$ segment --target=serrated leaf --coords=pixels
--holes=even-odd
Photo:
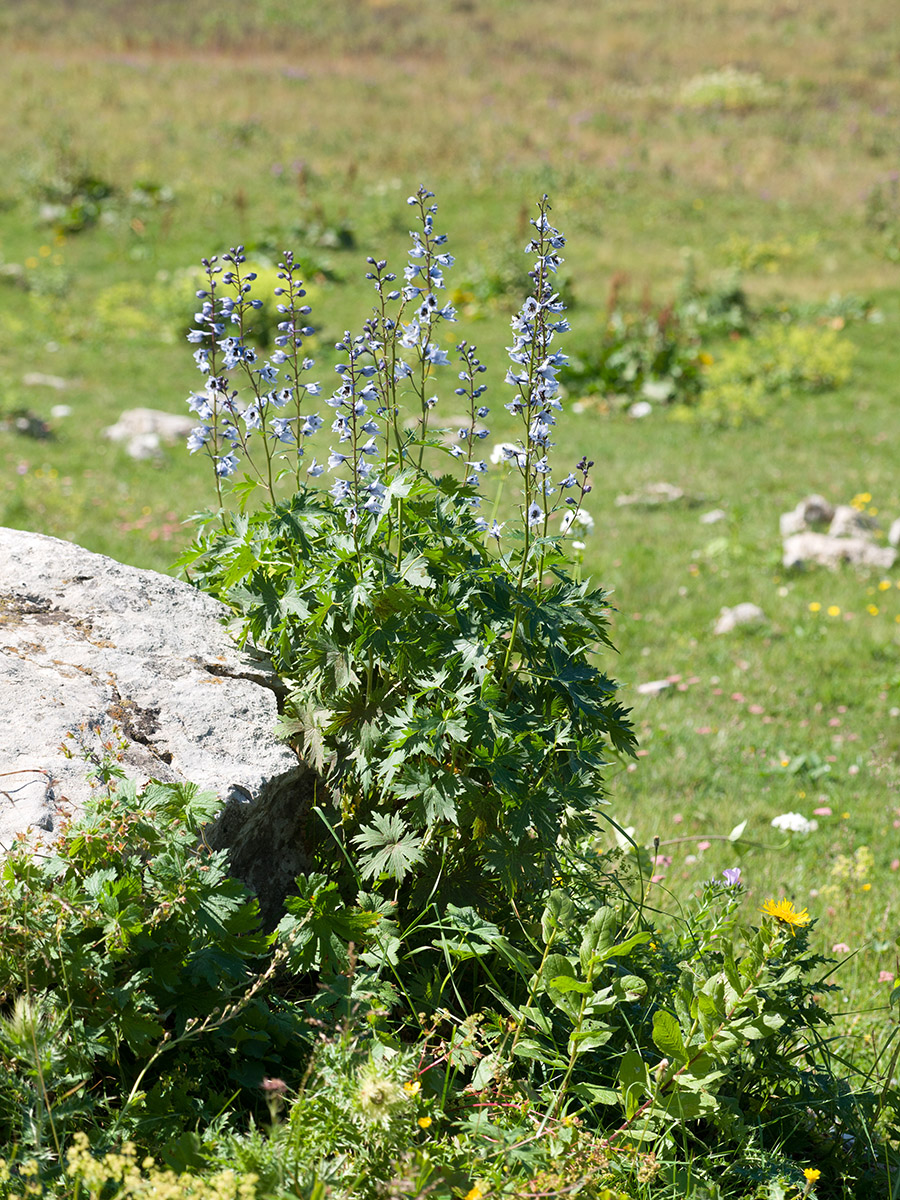
[[[427,560],[419,554],[410,554],[405,557],[400,566],[400,577],[411,586],[428,589],[434,587],[434,582],[427,570]]]
[[[385,872],[400,883],[413,866],[420,862],[423,856],[422,843],[423,839],[409,830],[398,814],[376,814],[373,818],[371,825],[364,827],[352,840],[362,851],[371,851],[361,859],[360,867],[363,878],[376,877]]]

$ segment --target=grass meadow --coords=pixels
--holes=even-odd
[[[639,733],[639,759],[609,769],[609,812],[646,847],[660,839],[650,896],[676,906],[714,874],[741,865],[749,920],[768,897],[788,897],[817,920],[812,943],[834,960],[836,1030],[854,1078],[883,1069],[897,1023],[889,998],[900,971],[900,564],[893,570],[782,569],[778,517],[811,492],[868,509],[886,529],[900,514],[898,382],[900,301],[900,29],[891,0],[864,0],[856,5],[764,0],[558,0],[552,5],[510,0],[335,0],[323,7],[272,0],[207,6],[20,0],[0,14],[0,410],[44,419],[51,436],[36,439],[9,425],[0,435],[0,523],[65,538],[127,562],[166,571],[193,535],[183,518],[213,502],[210,474],[179,445],[139,462],[102,436],[123,409],[144,406],[180,414],[198,379],[183,335],[191,319],[191,270],[201,258],[242,242],[263,266],[291,245],[306,259],[317,366],[327,387],[340,334],[361,324],[371,305],[365,255],[402,263],[407,241],[405,198],[422,181],[435,192],[456,264],[448,276],[467,336],[489,367],[492,442],[513,436],[500,393],[513,300],[495,282],[514,269],[534,201],[545,191],[568,242],[563,273],[573,301],[563,350],[582,355],[603,335],[613,282],[638,310],[662,309],[678,291],[688,262],[706,284],[738,270],[751,305],[787,312],[832,302],[831,328],[856,349],[850,380],[829,392],[784,391],[759,419],[721,425],[677,418],[671,405],[638,420],[606,396],[569,389],[556,457],[594,459],[583,570],[612,591],[614,664]],[[765,621],[715,636],[719,610],[748,600],[762,607]],[[771,820],[792,811],[819,823],[810,834],[780,833]],[[681,493],[661,503],[646,488],[664,481]],[[637,689],[659,679],[669,684],[655,695]],[[740,848],[728,835],[746,820]]]

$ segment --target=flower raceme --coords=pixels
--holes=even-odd
[[[388,473],[416,463],[422,469],[425,450],[443,445],[429,430],[440,398],[435,392],[435,372],[449,364],[449,353],[439,345],[440,326],[458,320],[454,307],[440,296],[453,256],[446,251],[447,234],[436,232],[434,194],[422,187],[407,200],[417,216],[402,287],[385,260],[367,259],[379,303],[358,337],[347,332],[336,347],[346,358],[336,368],[341,383],[326,402],[335,412],[329,429],[338,443],[319,455],[336,476],[331,495],[352,528],[367,513],[378,521],[388,512]],[[233,479],[242,463],[249,473],[237,488],[242,505],[251,487],[262,485],[274,499],[277,481],[287,473],[299,489],[304,479],[315,480],[327,469],[314,457],[304,470],[307,443],[324,427],[322,415],[308,409],[308,401],[322,394],[322,385],[305,378],[315,361],[303,353],[304,340],[314,332],[308,322],[310,311],[292,252],[285,251],[279,265],[276,309],[280,317],[274,350],[264,362],[253,344],[252,315],[264,302],[252,293],[258,276],[249,268],[242,245],[221,256],[202,260],[207,278],[188,340],[198,345],[193,357],[207,381],[203,391],[192,393],[187,403],[199,422],[187,439],[189,452],[205,451],[211,462],[221,509],[223,481]],[[488,457],[518,472],[522,484],[520,510],[526,549],[547,537],[550,517],[562,506],[559,536],[593,528],[593,519],[579,506],[591,488],[587,458],[555,481],[551,465],[553,432],[562,408],[557,372],[568,360],[552,343],[569,328],[562,300],[553,287],[566,238],[549,221],[550,204],[542,197],[526,252],[532,256],[532,291],[510,322],[513,336],[506,380],[516,394],[504,407],[521,422],[519,441],[499,444]],[[445,451],[459,463],[466,492],[463,503],[476,510],[487,465],[477,448],[490,431],[482,424],[490,409],[483,402],[485,370],[473,345],[461,340],[456,346],[461,368],[455,394],[465,399],[469,415]],[[407,401],[419,413],[417,428],[411,433],[398,418]],[[505,522],[478,520],[477,528],[499,543]]]

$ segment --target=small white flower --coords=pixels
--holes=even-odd
[[[592,532],[594,528],[594,521],[591,515],[584,510],[580,508],[576,510],[569,509],[564,512],[561,521],[561,530],[564,534],[570,529],[573,524],[579,525],[588,533]]]
[[[807,835],[818,829],[818,822],[814,820],[808,820],[798,813],[788,812],[775,817],[771,822],[772,827],[783,831]]]
[[[491,451],[490,458],[490,462],[495,465],[515,458],[519,447],[511,443],[501,442],[494,445]]]

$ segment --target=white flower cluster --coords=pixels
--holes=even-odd
[[[799,813],[789,812],[775,817],[771,822],[771,827],[791,833],[808,834],[818,829],[818,822],[814,820],[808,820]]]

